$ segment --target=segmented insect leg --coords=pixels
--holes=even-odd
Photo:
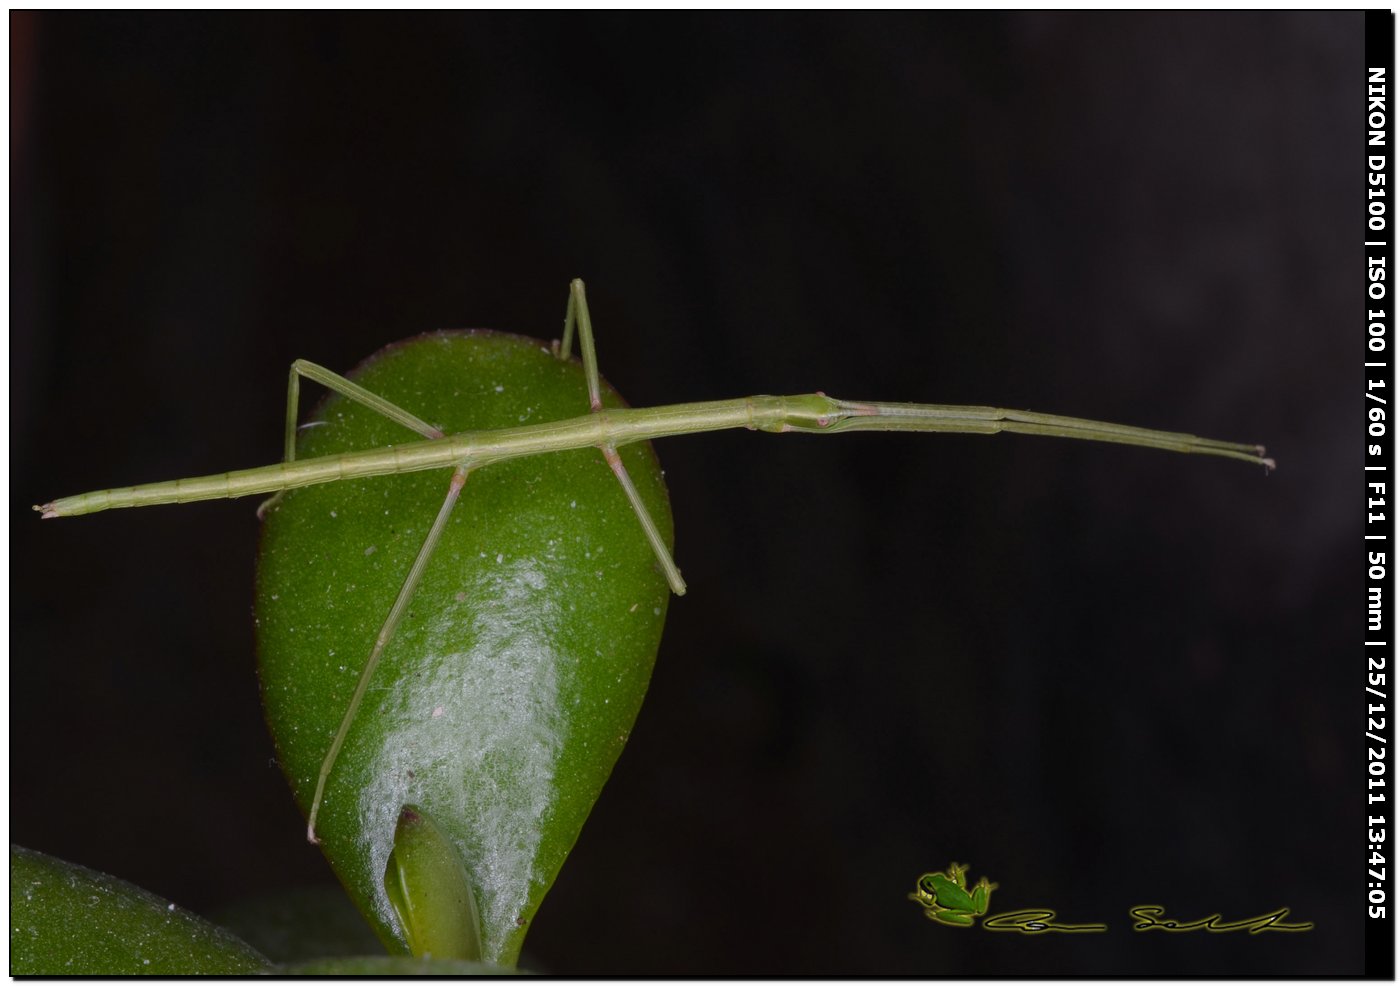
[[[295,448],[299,407],[300,378],[304,376],[403,425],[429,439],[441,438],[445,434],[439,429],[423,421],[416,416],[331,370],[310,361],[299,359],[292,363],[289,373],[287,408],[284,441],[284,462],[295,461]],[[280,492],[260,503],[257,512],[259,518],[284,495]]]
[[[358,681],[350,702],[321,767],[308,819],[307,838],[313,844],[319,843],[315,830],[316,821],[324,796],[326,784],[382,654],[406,611],[425,569],[466,481],[468,469],[459,467],[453,472],[446,497],[419,551],[380,631]]]
[[[568,359],[574,326],[579,329],[580,353],[584,368],[591,412],[596,413],[602,410],[600,379],[590,317],[587,304],[584,283],[580,278],[571,281],[569,301],[566,310],[564,334],[558,349],[560,359]],[[685,595],[686,585],[656,525],[645,506],[615,448],[610,442],[598,446],[623,489],[664,572],[672,590],[678,595]]]
[[[672,590],[677,595],[684,595],[687,587],[665,544],[661,534],[645,506],[615,448],[609,444],[601,447],[604,457],[626,494],[652,548],[664,572]]]

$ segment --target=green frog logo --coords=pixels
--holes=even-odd
[[[991,892],[999,886],[982,877],[969,893],[965,877],[968,866],[953,862],[946,872],[926,873],[919,878],[915,891],[907,896],[925,908],[925,917],[954,927],[971,927],[977,917],[984,916],[988,908]]]

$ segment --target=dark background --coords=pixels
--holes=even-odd
[[[122,877],[205,913],[252,894],[332,880],[285,791],[259,711],[249,622],[256,504],[220,501],[39,524],[28,505],[62,494],[270,463],[280,458],[286,366],[300,356],[343,370],[389,341],[435,328],[484,326],[555,336],[572,275],[588,279],[603,372],[637,405],[821,389],[841,397],[1008,405],[1267,443],[1280,469],[1028,437],[709,435],[661,442],[689,595],[673,604],[651,692],[628,749],[534,926],[525,962],[551,971],[854,974],[1347,974],[1361,971],[1360,493],[1361,13],[912,16],[265,16],[11,15],[11,838]],[[904,897],[920,874],[956,859],[999,882],[992,911],[1049,905],[1066,921],[1110,923],[1107,935],[1036,938],[943,928]],[[1151,902],[1177,917],[1245,917],[1289,905],[1308,934],[1135,934],[1126,909]]]

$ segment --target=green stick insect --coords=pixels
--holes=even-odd
[[[470,474],[494,463],[591,446],[599,450],[627,497],[673,593],[684,594],[686,586],[666,544],[618,454],[619,447],[664,437],[738,428],[776,433],[831,434],[852,431],[900,431],[993,434],[1007,432],[1081,439],[1224,457],[1274,468],[1262,446],[1205,439],[1190,435],[1007,408],[840,400],[819,392],[792,396],[761,396],[644,408],[604,408],[592,327],[582,280],[571,282],[562,339],[553,349],[558,359],[568,361],[577,330],[590,407],[587,413],[569,419],[448,435],[414,414],[330,370],[304,360],[293,362],[289,376],[284,462],[216,475],[95,491],[61,498],[35,507],[45,519],[74,516],[111,509],[274,493],[258,510],[264,513],[285,491],[347,479],[442,469],[451,471],[446,494],[371,648],[343,717],[322,761],[307,823],[307,840],[318,843],[316,824],[328,781],[385,649],[405,615]],[[405,444],[298,460],[296,450],[299,385],[303,376],[416,432],[423,440]]]

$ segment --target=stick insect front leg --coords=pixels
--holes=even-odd
[[[561,360],[568,360],[575,324],[578,328],[581,354],[590,402],[590,413],[600,413],[602,409],[600,377],[583,280],[575,278],[571,283],[563,336],[555,352]],[[654,521],[651,517],[612,442],[605,442],[597,446],[622,487],[653,550],[673,592],[677,595],[685,595],[686,585]]]

